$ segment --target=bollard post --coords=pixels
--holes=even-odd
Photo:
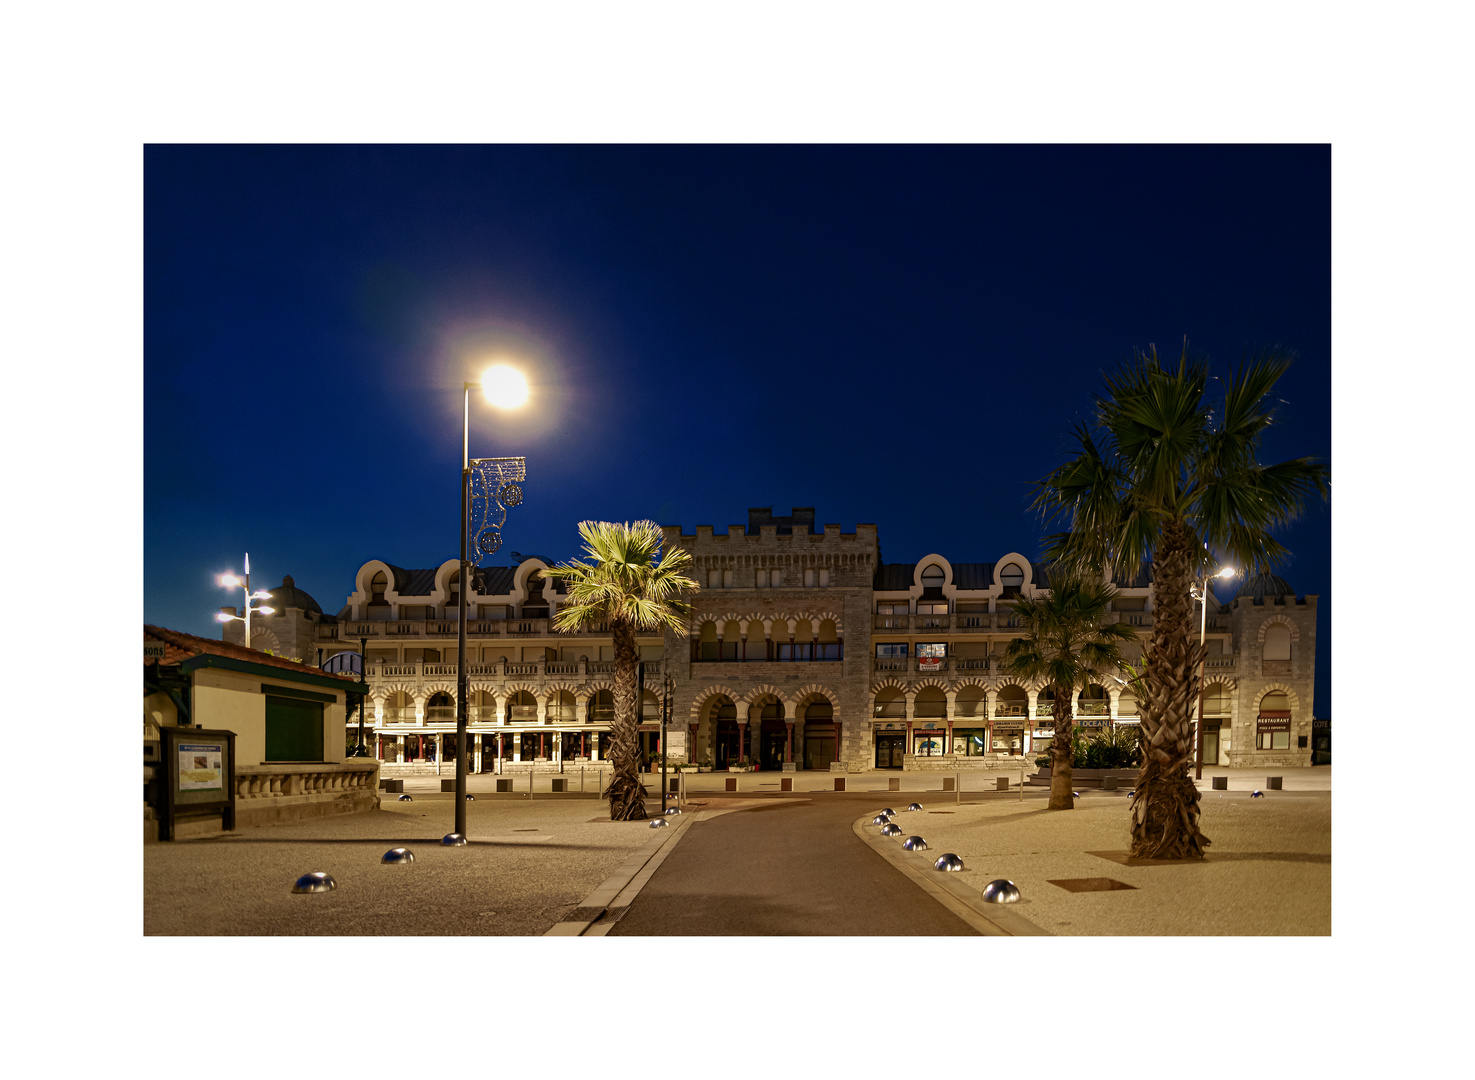
[[[529,798],[531,802],[533,798],[533,777],[534,771],[531,765],[529,767]]]
[[[1024,781],[1024,770],[1021,768],[1019,786],[1019,800],[1022,804]]]
[[[957,805],[961,803],[961,772],[960,769],[957,773],[956,784],[956,791],[957,793],[956,800]]]

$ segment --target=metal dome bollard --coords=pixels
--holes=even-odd
[[[957,872],[964,870],[964,864],[960,857],[953,853],[946,853],[938,858],[933,865],[935,870],[949,872]]]
[[[887,808],[880,811],[881,814],[890,816],[895,814],[895,811],[891,808]]]
[[[473,794],[468,793],[465,797],[465,801],[475,801],[475,798]]]
[[[1006,879],[997,879],[988,883],[982,891],[982,901],[990,903],[1014,903],[1019,902],[1020,898],[1019,890],[1013,882]]]
[[[398,801],[413,801],[411,795],[407,794],[402,794],[398,797]]]
[[[906,838],[902,844],[903,849],[909,851],[919,851],[928,850],[928,846],[923,838],[919,836],[913,835]]]
[[[462,834],[453,832],[444,836],[441,841],[442,846],[465,846],[467,843],[466,837]]]
[[[872,820],[871,825],[882,826],[889,824],[890,819],[884,814],[877,814]]]
[[[299,877],[294,884],[291,891],[295,894],[303,894],[323,893],[336,889],[336,883],[330,875],[320,872],[313,872]]]
[[[650,821],[649,827],[653,829],[658,828],[668,827],[668,821],[663,817],[656,817]]]
[[[1072,794],[1073,798],[1080,798],[1080,791],[1073,791]]]
[[[906,810],[910,812],[919,811],[923,811],[923,806],[918,802],[913,802],[906,807]]]
[[[880,828],[880,833],[884,836],[891,836],[900,835],[902,831],[899,826],[889,822]]]
[[[681,814],[683,812],[677,807],[668,807],[664,813],[668,816],[676,816]]]
[[[414,861],[414,857],[412,852],[405,848],[395,848],[386,852],[381,859],[381,864],[406,864]]]
[[[1259,790],[1254,790],[1251,794],[1251,798],[1259,798],[1263,797],[1263,793]]]

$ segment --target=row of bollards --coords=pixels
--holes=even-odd
[[[982,891],[982,900],[991,903],[1014,903],[1020,900],[1019,890],[1011,880],[997,879],[988,883]],[[905,831],[893,821],[897,813],[892,808],[885,808],[873,817],[871,824],[879,827],[881,836],[899,836]],[[962,860],[956,853],[944,853],[934,861],[933,868],[941,872],[962,872],[965,868]],[[902,842],[902,849],[909,852],[927,851],[930,847],[920,835],[908,835]],[[922,804],[914,802],[907,807],[907,811],[914,812],[923,810]]]
[[[295,894],[311,894],[328,892],[336,889],[336,883],[331,875],[321,872],[313,872],[300,876],[293,885],[291,892]],[[381,864],[402,865],[414,862],[414,855],[408,848],[398,847],[389,850],[380,859]],[[453,832],[444,836],[441,841],[442,846],[467,846],[467,838],[462,834]]]

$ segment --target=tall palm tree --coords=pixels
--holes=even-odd
[[[1009,641],[1002,666],[1007,673],[1027,680],[1042,680],[1053,689],[1054,738],[1051,747],[1051,785],[1049,810],[1073,810],[1072,782],[1073,722],[1071,703],[1074,692],[1091,681],[1113,674],[1122,664],[1121,644],[1136,639],[1136,629],[1121,621],[1103,622],[1116,591],[1110,584],[1081,574],[1072,568],[1057,567],[1049,575],[1049,593],[1014,600],[1012,612],[1019,617],[1024,634]]]
[[[660,527],[652,521],[625,523],[584,521],[577,527],[592,563],[575,560],[546,570],[545,577],[565,579],[569,599],[559,609],[554,621],[555,628],[566,632],[608,622],[614,649],[614,718],[611,730],[612,779],[607,790],[612,820],[644,820],[646,787],[640,782],[636,690],[638,655],[635,636],[668,628],[685,634],[684,616],[690,608],[681,597],[698,589],[698,582],[682,573],[691,566],[691,554],[680,548],[663,549]]]
[[[1154,348],[1135,354],[1105,381],[1106,392],[1097,397],[1094,425],[1077,425],[1078,453],[1039,483],[1034,506],[1068,529],[1049,538],[1046,556],[1089,568],[1135,572],[1144,560],[1152,559],[1155,615],[1144,663],[1141,731],[1144,759],[1133,800],[1131,854],[1138,857],[1200,858],[1209,842],[1199,828],[1199,794],[1189,774],[1193,746],[1191,716],[1195,670],[1204,651],[1193,633],[1190,592],[1195,577],[1212,568],[1211,548],[1243,570],[1269,570],[1288,553],[1269,533],[1299,516],[1313,495],[1328,496],[1329,469],[1307,457],[1264,466],[1259,459],[1260,440],[1275,418],[1268,395],[1291,363],[1292,353],[1278,348],[1258,351],[1220,384],[1222,396],[1209,400],[1207,361],[1189,353],[1187,343],[1175,371],[1161,364]]]

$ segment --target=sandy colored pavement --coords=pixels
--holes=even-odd
[[[904,812],[908,800],[890,799],[904,836],[884,839],[866,818],[859,830],[873,846],[885,845],[903,872],[924,875],[974,903],[983,914],[1005,910],[1051,935],[1094,936],[1131,935],[1329,935],[1331,931],[1331,795],[1329,790],[1264,791],[1204,791],[1202,829],[1212,842],[1204,861],[1125,865],[1130,801],[1125,792],[1084,791],[1071,811],[1047,811],[1043,793],[1030,793],[1022,800],[1001,796],[958,806],[940,792],[922,800],[922,812]],[[1020,903],[999,906],[977,902],[983,887],[999,877],[1013,881],[1022,893]],[[1075,882],[1103,878],[1133,888],[1074,892],[1053,882]],[[931,870],[933,860],[945,851],[959,855],[967,869],[957,874]],[[911,834],[923,836],[930,850],[913,854],[901,851],[900,840]]]
[[[594,799],[515,800],[483,798],[467,805],[468,846],[442,847],[439,839],[454,828],[453,796],[421,790],[407,804],[385,795],[381,810],[298,824],[254,828],[214,838],[144,845],[144,934],[155,935],[538,935],[546,932],[653,836],[647,823],[610,823],[606,804]],[[337,889],[323,894],[292,894],[291,887],[300,875],[317,871],[329,873]],[[415,862],[400,866],[380,864],[384,852],[400,845],[413,851]]]

